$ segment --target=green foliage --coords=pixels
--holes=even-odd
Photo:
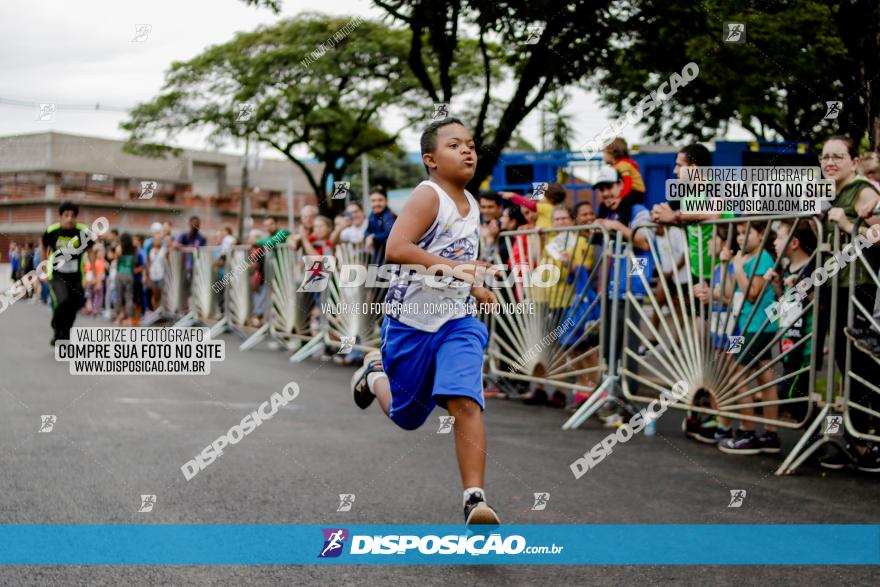
[[[394,19],[410,27],[414,40],[408,61],[421,86],[432,100],[452,102],[456,114],[463,110],[475,116],[466,118],[477,141],[480,158],[471,188],[476,189],[490,173],[501,152],[513,138],[518,126],[542,101],[549,91],[579,82],[591,75],[604,62],[608,36],[620,17],[611,0],[534,0],[530,1],[480,0],[373,0]],[[502,101],[496,95],[499,85],[491,75],[486,75],[479,85],[478,103],[473,103],[457,89],[468,87],[463,84],[455,85],[449,71],[471,58],[458,50],[465,32],[475,35],[481,48],[477,65],[488,72],[500,66],[503,72],[512,71],[513,88],[509,98]],[[537,42],[529,43],[533,26],[540,26]],[[483,50],[483,44],[496,43],[497,51]],[[431,74],[431,67],[436,67],[438,74]]]
[[[547,148],[556,151],[570,149],[572,138],[574,133],[572,125],[572,115],[565,112],[571,97],[565,92],[560,90],[552,93],[548,96],[544,109],[545,115],[545,126],[542,130],[544,134]]]
[[[211,47],[193,59],[172,64],[160,96],[135,108],[122,128],[130,133],[128,150],[156,156],[170,151],[166,145],[184,130],[207,131],[209,141],[220,144],[250,136],[271,145],[303,170],[316,194],[323,199],[325,182],[331,173],[336,177],[363,153],[383,150],[395,144],[398,134],[383,130],[381,120],[387,109],[410,100],[417,85],[406,63],[410,35],[377,22],[311,14],[305,14],[255,31],[237,34],[232,41]],[[293,152],[306,150],[324,165],[320,179]],[[241,120],[238,104],[253,104],[253,112],[249,120]]]
[[[626,25],[612,34],[608,62],[597,85],[604,103],[622,115],[673,73],[679,73],[688,61],[698,63],[700,75],[642,121],[653,140],[680,141],[687,139],[708,140],[723,134],[733,120],[738,122],[759,139],[814,142],[838,130],[864,132],[864,113],[857,98],[844,89],[848,55],[838,30],[832,2],[813,0],[790,0],[783,2],[747,2],[727,0],[708,0],[698,3],[671,3],[660,0],[625,0],[620,7],[629,17]],[[725,21],[746,23],[746,44],[723,43],[723,26]],[[840,120],[824,120],[827,100],[846,101]]]

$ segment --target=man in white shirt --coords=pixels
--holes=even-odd
[[[680,322],[682,318],[682,310],[678,297],[678,283],[684,295],[688,296],[689,273],[686,264],[686,256],[689,250],[685,233],[681,228],[672,226],[659,225],[656,231],[656,243],[660,266],[658,285],[655,291],[655,296],[659,307],[666,305],[677,315]],[[659,326],[661,316],[654,314],[651,319],[655,329]],[[670,297],[667,299],[663,286],[664,281]],[[668,324],[674,324],[670,320]]]

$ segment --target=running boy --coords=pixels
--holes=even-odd
[[[369,353],[351,381],[355,404],[365,410],[376,397],[382,409],[401,429],[412,430],[421,426],[437,404],[445,408],[453,418],[457,457],[464,490],[463,503],[466,524],[498,524],[499,520],[494,510],[485,502],[484,479],[486,439],[482,413],[484,407],[482,377],[483,352],[488,340],[487,328],[467,311],[466,303],[495,303],[495,296],[489,290],[460,281],[402,270],[391,282],[386,301],[390,306],[381,328],[381,353]],[[442,265],[473,276],[476,270],[479,235],[479,213],[477,201],[464,189],[474,176],[477,159],[473,137],[458,119],[449,118],[430,124],[421,136],[422,159],[430,178],[417,186],[390,233],[385,253],[387,262],[428,267]]]
[[[85,303],[85,278],[84,266],[86,258],[84,254],[93,244],[93,239],[88,237],[90,226],[75,222],[80,210],[75,203],[66,201],[59,206],[60,221],[49,226],[42,236],[42,244],[44,248],[43,258],[47,258],[47,276],[51,290],[53,311],[51,323],[53,334],[50,344],[54,346],[57,340],[68,340],[78,311]]]

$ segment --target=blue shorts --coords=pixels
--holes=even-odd
[[[466,397],[472,399],[483,409],[482,378],[483,353],[488,341],[488,332],[484,324],[475,317],[469,316],[448,321],[436,332],[428,332],[408,326],[388,317],[384,318],[381,329],[381,347],[383,367],[389,379],[392,397],[389,416],[397,425],[406,430],[414,430],[424,423],[436,405],[446,408],[446,400],[451,397]]]

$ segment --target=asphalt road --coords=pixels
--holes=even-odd
[[[54,361],[46,307],[19,302],[0,316],[0,524],[144,523],[214,523],[281,524],[458,523],[461,518],[461,491],[451,435],[436,434],[439,409],[422,429],[410,433],[396,428],[374,407],[363,413],[352,404],[348,383],[353,369],[317,359],[291,366],[285,354],[262,347],[243,353],[237,350],[239,339],[227,334],[227,360],[213,364],[210,376],[71,376],[67,364]],[[878,480],[850,473],[828,474],[807,466],[796,476],[774,477],[782,456],[734,457],[685,440],[679,431],[680,415],[671,411],[659,421],[656,437],[636,436],[581,479],[575,480],[568,465],[609,433],[593,422],[574,432],[559,429],[567,414],[551,408],[532,408],[511,400],[490,400],[486,410],[489,449],[486,492],[505,523],[551,524],[716,523],[880,523]],[[875,584],[876,570],[856,567],[685,567],[663,566],[607,567],[353,567],[135,567],[9,567],[0,569],[0,584],[66,585],[161,584],[376,584],[380,583],[545,585],[704,584]],[[300,386],[300,396],[188,482],[179,467],[292,380]],[[137,513],[141,494],[156,494],[158,503],[151,514]],[[546,511],[531,511],[535,491],[551,493]],[[746,489],[747,497],[741,508],[728,508],[731,489]],[[357,495],[351,512],[336,512],[341,492]],[[36,433],[44,413],[58,416],[52,433]],[[78,326],[107,324],[81,318]],[[783,438],[789,448],[795,438]]]

